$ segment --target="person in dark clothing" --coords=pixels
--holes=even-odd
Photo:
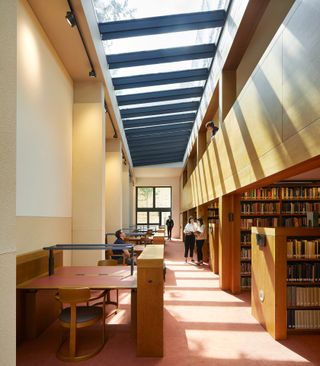
[[[168,236],[168,240],[171,240],[172,230],[172,229],[174,226],[174,222],[171,217],[170,215],[166,221],[167,230]]]
[[[126,263],[130,262],[130,254],[128,250],[126,249],[113,249],[111,258],[114,259],[118,260],[119,264],[122,264],[123,262],[123,258]],[[116,238],[114,244],[126,244],[125,239],[125,233],[121,230],[117,230],[115,234]]]
[[[211,139],[215,136],[216,132],[220,129],[214,125],[214,121],[210,121],[208,122],[207,122],[205,126],[207,129],[207,130],[211,131]]]
[[[193,255],[194,248],[195,244],[195,233],[197,228],[195,223],[194,222],[194,218],[190,215],[188,222],[185,227],[184,229],[185,239],[185,250],[184,254],[186,264],[187,263],[188,259],[188,252],[190,257],[191,262],[194,262]]]

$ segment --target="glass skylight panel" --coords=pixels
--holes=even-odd
[[[203,87],[206,81],[202,80],[198,80],[200,81],[185,82],[181,83],[169,84],[165,84],[161,85],[144,87],[119,90],[115,91],[116,96],[127,95],[133,95],[139,93],[145,93],[157,91],[162,91],[179,89],[186,88],[199,87]]]
[[[169,122],[171,123],[161,124],[157,124],[144,126],[134,127],[127,127],[126,126],[125,131],[129,130],[133,131],[131,130],[145,129],[157,127],[169,126],[176,125],[181,125],[179,126],[188,128],[190,126],[190,122]]]
[[[133,104],[120,106],[120,111],[124,109],[137,108],[149,107],[156,106],[165,105],[182,103],[187,102],[191,102],[195,101],[196,102],[200,100],[200,97],[192,97],[188,98],[178,99],[163,101],[153,102],[147,103]]]
[[[161,1],[139,0],[116,0],[118,1],[110,0],[92,0],[96,9],[97,18],[99,22],[122,20],[128,20],[133,18],[137,19],[140,18],[180,14],[203,11],[226,9],[230,0],[181,0]],[[114,7],[109,8],[114,3],[118,4],[118,8],[123,11],[110,11],[110,9],[114,9]]]
[[[112,77],[123,77],[136,75],[140,75],[154,73],[169,72],[187,70],[193,69],[197,67],[192,65],[192,60],[186,60],[188,61],[171,62],[159,64],[147,65],[138,66],[132,67],[128,67],[117,69],[111,69],[110,72]],[[210,65],[212,58],[207,59],[201,59],[203,60],[208,60],[205,62],[203,67],[209,67],[206,65]]]
[[[201,30],[191,30],[187,31],[152,35],[117,39],[110,41],[103,41],[105,51],[107,55],[153,50],[156,49],[162,49],[197,45],[198,44],[209,43],[213,41],[213,31],[216,29],[205,29]]]
[[[185,112],[186,111],[183,111],[179,112],[174,112],[162,114],[157,114],[150,116],[142,116],[136,117],[124,118],[124,120],[129,121],[127,122],[133,121],[137,119],[142,119],[147,118],[145,119],[152,117],[161,117],[165,118],[166,116],[170,116],[177,115],[177,116],[181,114],[190,113],[195,113],[195,111],[191,111]]]

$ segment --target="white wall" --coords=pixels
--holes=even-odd
[[[73,87],[72,82],[66,72],[29,6],[25,4],[18,7],[18,54],[17,77],[18,88],[17,101],[17,200],[16,204],[17,216],[71,217],[71,213],[72,129]]]
[[[0,304],[1,313],[0,318],[0,365],[14,366],[16,362],[15,347],[16,349],[15,334],[15,318],[16,308],[15,304],[16,284],[15,274],[16,244],[15,229],[16,229],[15,206],[16,196],[15,198],[16,172],[15,162],[16,156],[16,79],[17,23],[16,16],[17,8],[16,1],[0,1],[0,68],[1,72],[0,87],[0,170],[0,277],[0,289],[1,293]]]

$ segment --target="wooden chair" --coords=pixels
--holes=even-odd
[[[116,290],[116,301],[111,301],[111,297],[110,296],[111,290],[107,290],[106,293],[106,297],[105,304],[111,304],[116,306],[116,309],[107,315],[107,317],[113,314],[116,314],[119,308],[119,292],[117,288]],[[107,259],[103,260],[99,260],[98,262],[98,266],[116,266],[118,265],[118,261],[114,259]]]
[[[94,306],[78,306],[78,304],[88,303],[102,298],[104,305],[105,297],[105,291],[100,292],[99,296],[91,297],[90,289],[85,287],[80,287],[78,288],[60,288],[56,297],[61,303],[61,307],[62,309],[59,318],[62,327],[69,328],[69,351],[66,355],[62,351],[62,347],[66,340],[62,340],[62,341],[57,352],[57,357],[64,361],[78,361],[85,360],[97,354],[104,347],[105,341],[105,306],[100,307]],[[101,320],[102,322],[102,341],[100,345],[91,352],[87,354],[77,355],[77,329],[87,327],[97,323]],[[68,307],[64,307],[64,304],[68,304]]]

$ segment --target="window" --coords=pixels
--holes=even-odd
[[[154,195],[153,188],[145,187],[140,187],[137,192],[137,207],[140,208],[152,208],[153,206],[153,199]]]
[[[138,227],[143,228],[149,227],[150,228],[157,229],[161,226],[164,225],[168,217],[171,213],[172,205],[171,206],[172,198],[172,191],[171,187],[137,187],[136,192],[136,222]]]

